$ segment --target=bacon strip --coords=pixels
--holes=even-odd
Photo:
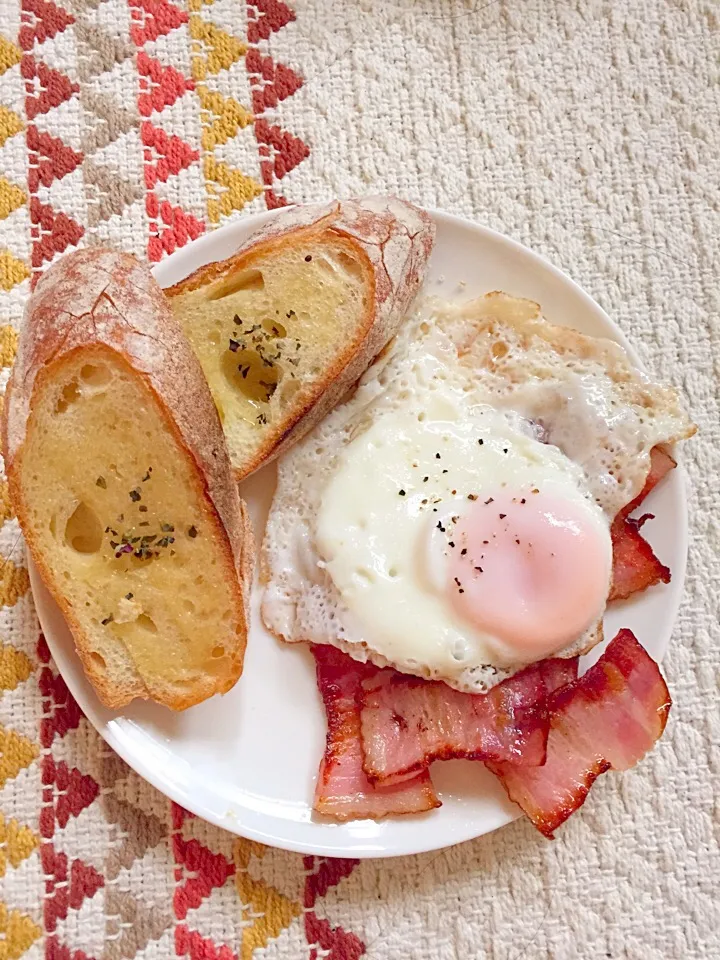
[[[651,466],[644,486],[640,494],[618,514],[611,527],[613,550],[613,581],[608,600],[625,599],[634,594],[660,582],[669,583],[672,576],[669,568],[660,563],[649,544],[639,533],[643,523],[653,515],[649,514],[635,520],[628,515],[639,507],[650,492],[676,464],[671,456],[656,446],[651,452]]]
[[[669,692],[657,666],[629,630],[621,630],[598,661],[579,679],[555,692],[547,701],[551,719],[547,748],[547,761],[543,767],[523,767],[510,763],[487,764],[488,768],[499,777],[510,798],[518,804],[540,832],[551,839],[555,829],[583,804],[593,783],[599,775],[610,769],[623,770],[634,766],[656,742],[664,730],[671,703]]]
[[[385,785],[400,782],[415,776],[433,761],[459,758],[513,762],[524,765],[539,765],[545,762],[549,721],[545,701],[551,692],[577,677],[577,657],[570,660],[550,660],[535,664],[499,684],[484,695],[461,693],[438,681],[430,681],[408,676],[389,669],[376,671],[363,681],[361,699],[361,728],[365,772],[371,782]]]
[[[366,818],[378,819],[387,815],[425,812],[441,805],[433,790],[428,771],[395,786],[372,786],[362,768],[363,757],[360,733],[360,717],[359,696],[363,679],[379,671],[375,667],[358,663],[346,655],[329,646],[314,645],[312,649],[316,662],[318,686],[324,702],[328,726],[325,752],[320,766],[313,807],[317,813],[341,821]]]

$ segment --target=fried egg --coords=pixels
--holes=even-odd
[[[616,381],[607,368],[625,358],[619,348],[585,337],[573,341],[572,356],[560,357],[549,324],[531,337],[517,335],[529,321],[545,324],[530,314],[536,306],[509,298],[489,328],[482,301],[473,312],[424,308],[395,345],[366,375],[355,395],[335,411],[281,462],[277,489],[263,547],[266,587],[262,610],[266,625],[281,638],[334,644],[359,659],[446,681],[460,690],[482,691],[529,663],[551,655],[570,655],[593,644],[607,602],[612,570],[610,524],[615,512],[641,488],[650,448],[683,428],[670,396],[648,384],[626,363]],[[628,400],[629,382],[641,393],[639,404]]]

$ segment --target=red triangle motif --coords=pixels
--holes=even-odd
[[[248,40],[252,45],[262,39],[267,40],[272,33],[277,31],[296,19],[294,11],[285,3],[280,0],[251,0],[248,4],[248,27],[247,32]]]
[[[66,826],[71,816],[76,817],[96,799],[99,793],[99,786],[91,776],[82,774],[77,768],[70,769],[64,761],[56,763],[51,755],[47,754],[42,761],[43,805],[40,816],[41,835],[48,839],[53,836],[57,825],[62,829]]]
[[[136,11],[143,11],[145,15],[143,24],[135,23],[130,30],[131,37],[138,47],[143,46],[146,42],[155,40],[159,37],[167,34],[184,23],[188,22],[189,16],[187,12],[181,10],[166,0],[130,0],[130,6]]]
[[[176,927],[175,936],[175,948],[177,957],[187,957],[191,960],[237,960],[237,955],[226,945],[218,946],[208,939],[204,938],[196,931],[190,931],[185,924],[180,924]]]
[[[40,184],[49,187],[56,179],[60,179],[73,171],[83,160],[83,154],[77,152],[65,144],[62,140],[47,133],[38,131],[37,126],[31,125],[27,128],[26,139],[29,152],[28,187],[31,193],[36,193]]]
[[[318,898],[326,895],[328,890],[350,875],[359,863],[359,859],[343,858],[320,859],[316,872],[307,874],[305,888],[305,907],[312,907]]]
[[[19,29],[18,40],[19,46],[25,51],[31,50],[35,42],[42,43],[62,32],[71,24],[75,22],[75,18],[65,10],[59,7],[50,0],[22,0],[21,11],[26,14],[34,14],[36,19],[34,26],[24,25]]]
[[[260,164],[264,183],[270,185],[273,179],[281,179],[309,156],[310,150],[302,140],[281,129],[278,125],[270,126],[267,121],[261,118],[255,121],[255,131],[258,142],[272,148],[274,152],[274,160],[261,160]]]
[[[290,68],[281,63],[276,65],[270,56],[262,57],[257,49],[249,49],[246,55],[246,66],[253,88],[252,94],[254,114],[259,115],[266,109],[275,107],[281,101],[294,94],[303,84],[303,79]]]
[[[277,209],[288,205],[288,200],[281,195],[276,194],[273,190],[269,188],[265,190],[264,194],[267,210]]]
[[[177,920],[184,920],[189,910],[198,907],[213,889],[222,887],[235,871],[234,865],[228,862],[222,854],[215,854],[194,839],[186,840],[177,833],[173,838],[173,847],[176,863],[196,875],[185,880],[183,884],[177,887],[174,894],[174,909]]]
[[[61,944],[55,936],[48,936],[45,940],[45,947],[44,960],[91,960],[85,952],[81,950],[76,950],[71,953],[70,949],[64,944]]]
[[[44,63],[36,61],[35,57],[25,53],[21,61],[21,75],[25,81],[39,80],[42,89],[38,96],[31,95],[27,89],[30,85],[26,82],[26,91],[25,106],[27,118],[33,121],[39,114],[43,114],[72,98],[75,93],[79,92],[79,84],[71,82],[67,76],[49,67]]]
[[[96,799],[99,793],[99,786],[91,776],[82,774],[77,768],[69,769],[63,761],[57,765],[56,778],[56,786],[63,793],[57,798],[56,809],[57,822],[61,828],[65,827],[71,816],[76,817]]]
[[[43,705],[44,711],[47,715],[41,720],[40,731],[41,746],[48,749],[56,736],[60,738],[64,737],[68,731],[77,728],[83,716],[82,712],[69,691],[62,677],[54,674],[49,667],[44,667],[41,671],[39,682],[40,691],[45,701]],[[63,239],[77,235],[78,240],[85,230],[63,214],[55,215],[51,207],[41,204],[34,196],[30,201],[32,223],[51,231],[50,235],[41,238],[33,248],[33,265],[39,267],[45,259],[51,259],[56,252],[62,252],[69,243],[62,246]],[[58,229],[59,233],[57,239],[58,249],[48,249],[44,242],[53,240],[55,226],[60,218],[64,218]],[[73,232],[69,229],[63,234],[64,221],[78,229]],[[38,255],[36,264],[36,249]]]
[[[72,862],[68,881],[68,859],[65,853],[57,853],[52,842],[45,842],[41,848],[41,863],[46,882],[46,895],[43,905],[45,931],[51,933],[56,929],[58,920],[65,919],[70,908],[77,910],[85,900],[93,897],[97,890],[104,886],[104,878],[92,867],[77,859]]]
[[[145,148],[145,183],[148,190],[152,190],[158,182],[165,182],[171,174],[177,174],[199,159],[199,151],[193,149],[184,141],[176,135],[170,136],[162,130],[156,127],[150,121],[144,121],[141,125],[141,138]],[[155,164],[148,162],[152,159],[151,148],[159,157]]]
[[[176,249],[183,246],[191,239],[195,239],[205,231],[205,224],[198,220],[193,216],[184,212],[179,206],[174,207],[167,201],[159,202],[155,194],[149,194],[146,199],[146,210],[156,212],[149,215],[155,217],[160,216],[165,226],[161,226],[158,233],[150,238],[148,245],[148,259],[152,262],[157,262],[162,259],[164,253],[170,254]]]
[[[137,66],[140,76],[149,78],[151,86],[150,92],[142,92],[138,98],[138,109],[141,115],[147,117],[154,111],[161,111],[165,106],[170,106],[186,92],[195,88],[194,81],[185,77],[172,66],[164,66],[158,61],[148,56],[144,51],[139,51],[137,59]]]
[[[327,960],[357,960],[365,954],[365,945],[355,934],[345,932],[341,927],[332,928],[327,920],[318,918],[312,910],[305,914],[305,932],[308,943],[311,947],[310,960],[318,960],[318,951],[314,947],[320,947],[323,952],[321,956]]]

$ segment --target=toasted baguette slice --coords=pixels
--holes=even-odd
[[[232,474],[218,417],[196,358],[172,316],[166,300],[147,267],[130,256],[97,249],[67,255],[42,277],[30,301],[5,407],[3,437],[10,494],[33,559],[72,630],[81,661],[102,702],[117,708],[137,697],[151,699],[178,711],[231,688],[241,674],[247,633],[246,591],[251,579],[251,534]]]
[[[240,479],[289,447],[315,425],[342,398],[395,333],[423,279],[434,240],[434,225],[427,213],[392,197],[376,197],[293,208],[282,212],[226,261],[210,264],[167,291],[175,315],[199,357],[223,423],[233,467]]]

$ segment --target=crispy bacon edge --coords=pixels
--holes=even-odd
[[[666,452],[659,447],[654,447],[651,452],[651,466],[644,486],[640,494],[617,515],[611,527],[611,534],[613,550],[613,580],[608,601],[625,599],[660,582],[670,583],[671,571],[658,560],[649,544],[640,533],[641,526],[654,515],[646,514],[638,519],[631,518],[630,514],[638,508],[653,489],[676,465],[676,461]]]
[[[545,762],[549,722],[545,699],[556,689],[577,678],[578,660],[548,659],[532,665],[497,685],[485,694],[462,693],[439,681],[430,681],[404,675],[390,669],[376,671],[362,681],[361,704],[361,731],[364,756],[363,768],[371,783],[386,785],[401,782],[418,774],[436,760],[460,759],[504,761],[537,766]]]
[[[320,766],[312,808],[319,814],[340,821],[368,818],[378,819],[388,815],[426,812],[442,805],[435,793],[427,770],[397,785],[375,787],[367,778],[362,768],[363,758],[360,731],[360,710],[359,699],[362,680],[378,670],[370,664],[361,664],[331,646],[313,645],[311,649],[316,662],[317,683],[326,710],[327,730],[325,751]]]
[[[546,764],[541,767],[522,767],[509,763],[486,765],[499,778],[510,799],[516,802],[540,832],[552,840],[555,830],[584,803],[591,787],[599,775],[611,769],[622,770],[631,768],[649,751],[663,733],[672,702],[665,682],[656,664],[628,629],[618,633],[599,660],[580,678],[552,694],[547,703],[551,718]]]

